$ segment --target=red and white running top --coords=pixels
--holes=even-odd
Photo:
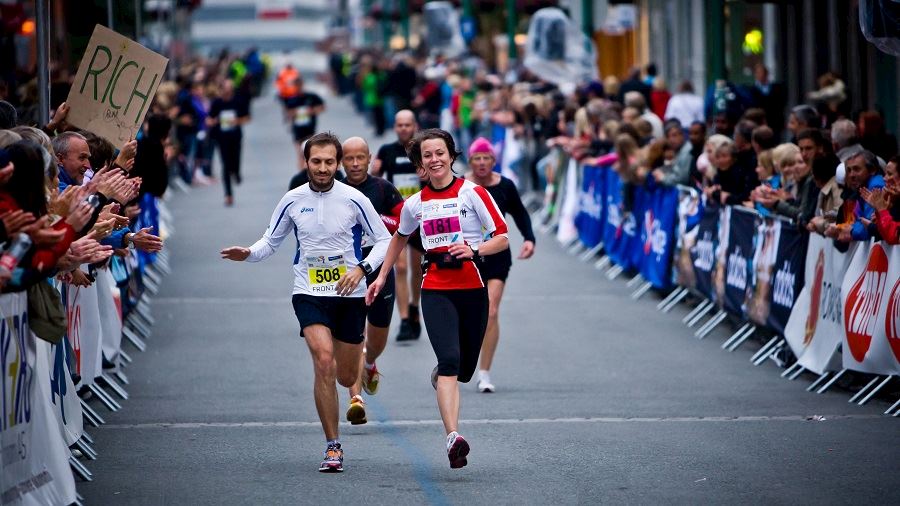
[[[405,201],[401,214],[398,232],[406,237],[419,228],[424,248],[430,253],[445,253],[451,244],[480,245],[485,236],[507,236],[508,229],[505,221],[488,191],[472,182],[464,179],[456,178],[446,188],[436,189],[429,185]],[[462,269],[441,269],[432,262],[423,277],[422,289],[448,290],[480,288],[484,285],[475,262],[465,261]]]

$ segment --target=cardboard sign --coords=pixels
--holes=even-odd
[[[70,110],[67,120],[70,124],[95,133],[107,139],[117,147],[134,138],[141,126],[164,74],[168,59],[101,25],[97,25],[93,33],[78,70],[67,100]]]

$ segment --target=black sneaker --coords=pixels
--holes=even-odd
[[[419,309],[417,305],[409,304],[409,317],[408,319],[413,337],[414,339],[418,339],[420,337],[422,328],[420,320]]]
[[[422,328],[421,323],[417,320],[410,320],[409,323],[412,339],[419,339],[421,332]]]
[[[409,320],[403,319],[401,322],[399,331],[396,337],[396,341],[400,342],[414,340],[418,337],[413,335],[411,326]]]

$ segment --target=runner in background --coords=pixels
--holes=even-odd
[[[303,86],[303,81],[301,77],[297,77],[293,83],[297,93],[285,101],[287,115],[292,123],[292,134],[298,157],[298,168],[304,166],[302,143],[316,133],[317,117],[325,111],[325,104],[322,98],[317,94],[305,92]]]
[[[297,95],[299,91],[296,86],[296,80],[302,77],[300,73],[291,63],[287,63],[279,72],[276,78],[275,83],[279,99],[282,105],[283,118],[285,122],[291,121],[287,113],[287,101],[291,98]]]
[[[524,206],[514,183],[494,170],[496,159],[491,143],[482,136],[471,143],[468,155],[469,166],[473,170],[467,175],[467,179],[485,188],[491,195],[503,215],[511,214],[524,240],[518,259],[528,259],[533,255],[535,247],[535,239],[529,214]],[[495,392],[495,388],[489,373],[499,340],[499,310],[506,282],[512,263],[512,258],[509,248],[496,254],[484,256],[480,271],[487,285],[490,303],[488,322],[481,353],[477,389],[483,393]]]
[[[360,395],[362,390],[373,396],[378,390],[380,374],[375,363],[386,347],[393,312],[394,296],[394,273],[389,271],[385,287],[368,308],[362,373],[359,381],[349,389],[351,398],[346,417],[354,425],[367,423],[364,398]],[[344,141],[342,164],[346,173],[345,183],[358,190],[369,199],[390,233],[394,233],[399,225],[399,216],[404,202],[403,198],[394,186],[383,178],[370,176],[368,172],[372,157],[367,142],[360,137],[352,137]],[[373,239],[363,234],[362,243],[362,252],[364,257],[370,253],[373,245]],[[377,269],[367,277],[367,283],[374,282],[381,270]]]
[[[358,191],[334,179],[342,154],[342,147],[338,139],[330,133],[321,133],[310,138],[305,147],[311,179],[309,183],[286,193],[274,211],[269,226],[261,239],[248,248],[236,246],[223,249],[220,256],[228,260],[258,262],[274,254],[286,237],[293,234],[299,242],[294,264],[295,277],[292,300],[294,310],[310,352],[314,367],[314,389],[315,403],[327,442],[323,460],[319,467],[320,472],[343,472],[343,453],[338,430],[338,394],[335,381],[348,388],[359,382],[366,312],[364,300],[366,285],[359,282],[381,265],[390,236],[381,219],[368,199]],[[364,231],[375,242],[368,256],[361,257],[361,236]]]
[[[240,167],[242,144],[242,126],[250,122],[249,97],[236,94],[232,80],[225,80],[221,88],[220,96],[212,101],[206,121],[207,125],[211,130],[219,148],[222,164],[222,176],[225,193],[225,205],[231,207],[234,202],[232,187],[232,180],[236,185],[241,183]]]
[[[377,153],[372,170],[374,175],[382,176],[394,185],[405,199],[419,191],[423,186],[415,167],[411,162],[406,151],[406,146],[416,132],[418,127],[414,113],[405,109],[395,113],[394,130],[397,136],[397,141],[382,146]],[[401,321],[396,341],[406,341],[418,339],[421,333],[421,327],[418,304],[421,294],[422,270],[421,266],[422,254],[413,248],[409,248],[399,258],[396,265],[396,302]]]
[[[508,248],[507,227],[489,192],[471,182],[454,176],[452,166],[458,156],[452,136],[444,130],[430,129],[418,133],[409,145],[409,156],[416,166],[427,170],[430,179],[428,185],[406,201],[401,213],[400,225],[389,245],[382,271],[367,291],[366,303],[371,305],[386,283],[390,269],[403,252],[410,234],[419,229],[427,251],[425,256],[428,265],[422,288],[422,307],[429,338],[438,362],[432,373],[432,383],[447,436],[446,447],[451,469],[466,466],[469,444],[458,432],[459,406],[459,382],[469,382],[475,371],[488,319],[488,294],[479,271],[480,253],[491,255]],[[484,241],[486,234],[492,235],[489,240]]]

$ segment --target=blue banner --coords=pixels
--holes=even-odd
[[[699,293],[711,300],[716,299],[713,278],[713,271],[716,266],[716,253],[719,241],[719,220],[720,208],[712,205],[705,205],[703,209],[702,216],[697,226],[696,240],[689,250],[690,258],[693,269],[693,285]]]
[[[730,213],[728,235],[724,256],[726,264],[724,270],[725,277],[723,298],[720,302],[725,310],[735,315],[742,317],[746,316],[748,299],[752,292],[753,285],[752,281],[753,259],[755,250],[754,241],[756,233],[756,214],[739,207],[732,207]]]
[[[610,171],[609,167],[602,167],[584,166],[583,171],[583,178],[582,185],[579,195],[579,211],[575,219],[575,223],[581,243],[588,248],[592,248],[601,243],[606,217],[606,197],[607,175]]]
[[[622,224],[621,193],[621,184],[618,176],[615,171],[610,169],[606,171],[605,176],[606,183],[605,214],[606,218],[603,223],[603,240],[607,254],[614,263],[619,264],[622,259],[620,253],[616,247],[621,231]]]
[[[643,261],[640,271],[643,278],[658,289],[669,289],[672,283],[671,268],[673,250],[675,243],[675,235],[677,216],[678,192],[675,188],[656,187],[647,196],[647,205],[644,212],[644,225],[642,233],[643,251]]]
[[[627,270],[639,270],[644,262],[644,252],[643,248],[644,242],[643,236],[644,230],[644,216],[651,196],[649,191],[643,186],[632,186],[633,198],[632,208],[625,221],[626,226],[623,229],[623,235],[626,241],[627,254],[626,263],[623,267]]]

